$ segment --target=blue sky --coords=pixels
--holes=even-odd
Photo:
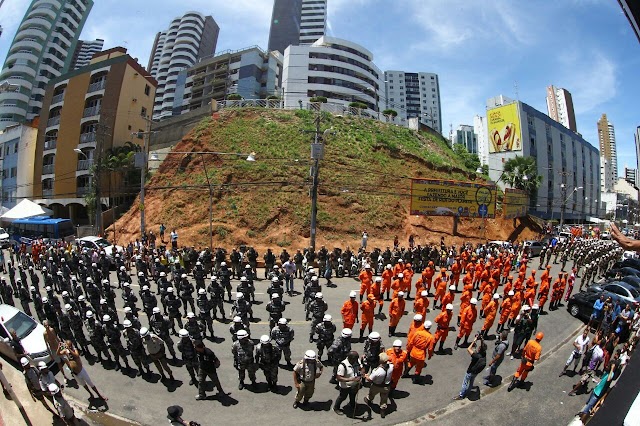
[[[329,35],[344,38],[362,45],[374,53],[376,64],[383,70],[396,69],[439,73],[444,131],[448,135],[449,125],[472,124],[474,114],[484,114],[486,98],[502,94],[515,99],[519,99],[546,113],[545,90],[550,83],[568,89],[573,94],[578,129],[588,141],[597,146],[596,121],[605,112],[615,127],[621,175],[625,165],[635,168],[636,160],[633,132],[640,123],[640,109],[635,105],[640,96],[640,45],[617,2],[613,0],[328,0]],[[190,10],[211,14],[221,27],[217,50],[234,49],[255,45],[266,48],[273,0],[154,0],[150,10],[148,0],[127,0],[128,10],[122,0],[97,0],[81,35],[83,39],[104,38],[106,48],[122,45],[146,67],[155,32],[167,27],[172,18]],[[0,10],[0,24],[5,29],[0,41],[0,58],[4,59],[10,42],[30,0],[8,0]]]

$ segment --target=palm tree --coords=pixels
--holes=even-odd
[[[503,170],[503,173],[500,178],[504,183],[513,188],[523,190],[530,194],[534,194],[540,186],[543,178],[537,174],[537,170],[536,159],[533,157],[527,157],[517,156],[505,162]]]

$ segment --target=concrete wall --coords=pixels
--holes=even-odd
[[[181,115],[168,118],[152,125],[152,130],[156,132],[151,138],[150,151],[155,151],[165,147],[174,145],[181,141],[183,137],[197,125],[202,119],[211,115],[211,104],[203,107],[190,111]]]

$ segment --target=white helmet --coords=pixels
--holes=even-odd
[[[186,317],[189,319],[195,318],[195,314],[192,312],[188,312]]]
[[[456,289],[455,285],[450,285],[449,288],[450,291],[455,291]]]
[[[398,339],[394,341],[393,344],[394,347],[402,347],[402,341]]]
[[[496,292],[493,296],[493,299],[499,299],[500,297],[501,296],[497,293]]]
[[[142,288],[142,291],[146,291],[150,289],[149,288],[148,285],[144,285]]]
[[[278,293],[273,293],[271,296],[272,301],[273,299],[277,299],[281,297],[280,296]]]
[[[427,329],[431,328],[432,324],[432,322],[430,321],[426,321],[424,324],[424,328]]]
[[[318,281],[318,277],[314,275],[314,276],[311,277],[311,281]]]
[[[304,355],[304,359],[309,360],[314,360],[316,359],[316,355],[315,351],[311,350],[307,350]]]
[[[415,314],[413,318],[414,321],[422,321],[423,317],[421,314]]]
[[[420,294],[423,297],[427,297],[428,295],[428,291],[426,290],[422,290]]]
[[[234,316],[233,321],[234,323],[238,323],[242,322],[242,320],[240,316]]]
[[[103,322],[107,322],[111,320],[111,317],[110,316],[105,314],[103,317]]]
[[[201,287],[198,291],[198,295],[206,294],[206,290],[202,288]]]
[[[179,337],[185,338],[183,337],[189,337],[189,332],[185,329],[180,329],[178,335],[179,333]]]
[[[181,276],[182,279],[186,279],[187,278],[187,274],[184,274],[184,272]]]
[[[240,292],[237,292],[236,294],[236,298],[239,299],[243,298],[244,296],[244,294]]]
[[[470,302],[472,305],[476,305],[478,302],[479,301],[475,298],[472,298],[470,301]]]
[[[248,281],[247,277],[243,276],[240,278],[240,282],[246,282]]]
[[[323,297],[323,294],[321,292],[317,292],[315,295],[315,298],[320,299],[324,298]]]
[[[402,273],[398,273],[398,278],[403,278],[404,276],[404,274]]]
[[[221,262],[221,266],[226,266],[227,265],[226,262],[222,261],[224,262]]]
[[[382,278],[380,277],[376,277],[375,280],[376,283],[378,283],[382,282]]]
[[[173,293],[174,291],[173,287],[168,287],[166,291],[168,292],[166,293]]]
[[[344,328],[341,333],[341,336],[344,337],[351,337],[352,333],[352,330],[348,328]]]
[[[86,314],[86,318],[93,318],[93,312],[91,311],[87,311]]]
[[[369,334],[368,338],[375,341],[379,341],[381,337],[379,333],[374,331]]]
[[[274,283],[278,282],[279,281],[277,277],[273,276],[275,277],[272,277],[271,281]]]
[[[243,339],[248,337],[248,334],[246,330],[239,330],[236,334],[238,339]]]
[[[278,321],[278,325],[287,325],[288,323],[288,322],[286,318],[280,318]]]
[[[271,340],[269,336],[267,335],[262,335],[260,338],[260,342],[264,344],[269,343]]]
[[[448,310],[453,310],[453,304],[450,303],[446,305],[445,309]]]
[[[152,313],[155,314],[156,314],[160,313],[160,309],[159,307],[155,307],[152,309]]]
[[[124,310],[125,314],[130,313],[132,313],[132,309],[129,307],[125,307]]]
[[[357,295],[356,291],[351,291],[349,295],[350,298],[356,298],[357,296]]]
[[[65,304],[64,307],[66,311],[72,310],[71,309],[71,305],[69,304]]]
[[[144,275],[144,274],[141,270],[139,273],[138,271],[138,276],[141,277],[145,276]]]
[[[141,327],[139,331],[141,337],[145,337],[149,334],[149,330],[145,327]]]
[[[323,321],[332,321],[332,316],[328,314],[325,314],[323,318]]]
[[[401,291],[398,293],[398,297],[399,297],[403,298],[405,294],[403,291]]]

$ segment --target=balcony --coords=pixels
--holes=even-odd
[[[64,98],[64,93],[60,93],[62,94],[57,95],[52,98],[51,104],[56,104],[62,102]]]
[[[57,146],[57,139],[53,139],[44,142],[44,151],[57,149],[56,148]]]
[[[76,194],[79,198],[83,197],[92,192],[92,187],[90,186],[85,186],[81,187],[77,187]]]
[[[99,105],[96,106],[87,108],[85,108],[83,114],[83,118],[85,118],[99,115],[101,107]]]
[[[59,115],[48,119],[47,123],[47,127],[51,127],[54,126],[59,125],[61,117]]]
[[[52,187],[51,189],[43,189],[42,191],[42,195],[44,198],[48,198],[53,196],[54,195],[54,191]]]
[[[102,80],[98,81],[89,85],[87,92],[88,93],[96,92],[97,91],[102,90],[105,88],[106,84],[106,78]]]
[[[45,175],[54,174],[54,169],[55,165],[53,164],[49,164],[47,165],[43,165],[42,171],[42,175]]]
[[[96,133],[94,132],[89,132],[85,133],[82,133],[80,136],[80,143],[82,144],[87,143],[91,143],[96,141]]]
[[[78,160],[77,169],[77,171],[85,171],[90,169],[93,165],[93,160],[91,159],[81,159],[83,160]]]

